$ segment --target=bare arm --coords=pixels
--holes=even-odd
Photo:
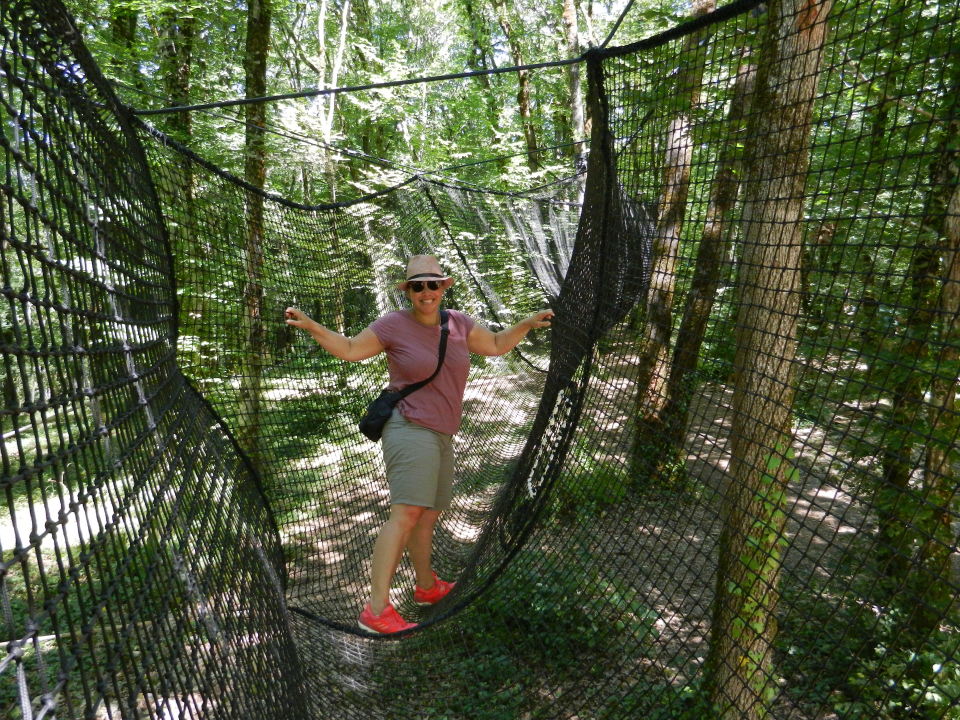
[[[296,308],[290,307],[286,309],[286,324],[305,330],[328,352],[339,359],[347,361],[358,361],[367,359],[383,352],[385,348],[377,336],[369,327],[353,338],[348,338],[325,327],[314,321]]]
[[[494,333],[476,323],[468,336],[467,341],[468,349],[475,354],[487,356],[497,356],[502,355],[512,350],[531,329],[550,327],[550,320],[554,314],[552,310],[545,310],[523,320],[510,328]]]

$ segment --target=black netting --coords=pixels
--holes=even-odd
[[[9,515],[0,520],[0,581],[8,652],[0,661],[0,704],[10,717],[631,718],[960,718],[956,557],[957,387],[960,370],[960,59],[956,4],[741,2],[706,16],[710,3],[694,3],[695,22],[633,46],[591,52],[586,63],[592,136],[587,178],[525,194],[498,193],[418,178],[358,202],[308,208],[255,191],[140,122],[115,101],[58,6],[0,1],[3,290],[3,485]],[[498,330],[549,304],[558,312],[553,326],[502,358],[473,358],[458,449],[454,504],[438,525],[433,565],[458,586],[450,598],[427,611],[413,604],[413,572],[404,560],[393,583],[393,602],[420,629],[402,638],[369,638],[355,628],[368,592],[370,553],[390,503],[378,447],[359,436],[355,421],[387,379],[384,360],[341,364],[283,322],[289,304],[351,337],[404,300],[396,285],[410,254],[432,252],[457,279],[445,302]]]
[[[272,711],[296,717],[303,706],[296,653],[288,626],[283,594],[283,549],[256,475],[200,397],[189,386],[177,366],[177,301],[167,234],[142,148],[64,14],[57,6],[0,3],[0,100],[5,158],[0,227],[3,256],[3,491],[8,512],[0,528],[0,583],[6,651],[0,665],[3,717],[265,716]]]

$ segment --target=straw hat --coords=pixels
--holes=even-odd
[[[453,285],[455,279],[444,273],[436,257],[429,255],[417,255],[410,258],[406,271],[406,280],[398,284],[398,289],[406,291],[408,282],[412,280],[428,281],[432,280],[443,281],[444,290]]]

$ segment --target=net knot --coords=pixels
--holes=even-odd
[[[8,655],[15,661],[21,659],[25,653],[23,642],[18,640],[19,641],[11,641],[7,646]]]

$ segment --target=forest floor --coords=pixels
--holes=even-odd
[[[728,491],[733,390],[721,383],[704,383],[691,408],[685,447],[685,480],[682,491],[664,496],[656,488],[640,493],[639,501],[616,503],[597,515],[579,513],[575,519],[576,531],[571,536],[586,540],[604,577],[623,579],[655,613],[655,634],[630,662],[614,658],[604,684],[608,689],[619,685],[625,693],[635,686],[638,670],[653,681],[680,689],[694,684],[707,653],[723,500]],[[840,450],[851,423],[849,413],[835,416],[830,423],[794,428],[794,444],[800,476],[789,488],[787,534],[782,586],[803,589],[816,579],[826,580],[856,538],[869,530],[867,517],[852,485],[849,469],[856,464]],[[294,605],[310,597],[308,608],[329,618],[349,624],[367,585],[365,568],[372,540],[371,529],[378,523],[374,506],[385,502],[385,487],[378,483],[359,492],[355,512],[338,513],[340,520],[357,527],[325,527],[319,555],[301,558],[301,572],[291,577]],[[587,409],[582,432],[593,460],[623,466],[624,428],[630,416],[623,399],[633,396],[614,367],[600,394],[609,396]],[[453,558],[468,551],[489,510],[489,489],[471,488],[480,506],[455,512],[456,519],[440,532],[439,542]],[[830,720],[836,717],[828,708],[810,707],[803,694],[804,678],[783,678],[774,716],[777,720]],[[467,397],[476,424],[492,423],[518,400],[475,381]],[[482,473],[483,460],[490,461],[489,448],[503,445],[504,437],[494,442],[487,431],[478,447],[463,447],[458,451],[460,467]],[[353,577],[352,600],[344,603],[343,590],[333,595],[316,587],[338,579]],[[301,539],[295,531],[286,540],[306,546],[316,542],[316,528],[308,528]],[[403,566],[397,586],[412,585],[409,569]],[[398,607],[416,617],[415,610],[400,600]],[[562,554],[566,550],[555,543],[550,551]]]
[[[631,583],[658,612],[656,649],[648,653],[649,665],[656,666],[656,674],[679,686],[692,682],[707,654],[723,501],[728,492],[733,389],[717,382],[703,385],[691,408],[685,448],[685,489],[673,502],[657,502],[653,492],[649,502],[629,503],[596,522],[604,526],[593,534],[614,533],[623,554],[637,560]],[[784,558],[782,585],[806,589],[815,577],[826,579],[857,536],[868,530],[868,516],[846,479],[852,459],[843,457],[836,426],[848,427],[850,418],[836,417],[827,430],[821,425],[794,428],[794,445],[800,477],[788,488],[786,536],[789,543]],[[829,708],[810,708],[807,703],[793,701],[790,695],[804,695],[782,691],[774,709],[777,720],[830,720],[837,717]],[[779,683],[785,690],[794,679],[782,678]]]

